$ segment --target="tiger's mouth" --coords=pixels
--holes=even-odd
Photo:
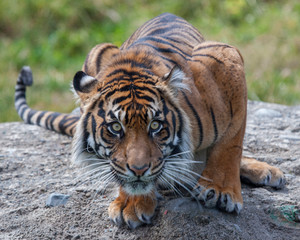
[[[146,195],[154,191],[155,189],[157,179],[157,175],[155,174],[148,176],[134,176],[128,177],[119,183],[122,183],[120,184],[127,193],[131,195]]]
[[[121,185],[125,191],[126,192],[131,195],[144,195],[148,194],[153,191],[155,187],[155,183],[152,181],[143,181],[139,179],[138,180],[130,182],[123,182]]]
[[[160,161],[160,164],[154,167],[153,164],[146,164],[139,168],[135,166],[132,167],[127,164],[124,167],[115,161],[110,162],[111,167],[111,171],[113,174],[118,185],[123,188],[126,193],[130,195],[146,195],[154,191],[156,186],[156,182],[158,181],[158,176],[161,175],[163,169],[164,161]]]

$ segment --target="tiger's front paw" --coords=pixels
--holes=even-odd
[[[144,195],[136,196],[129,196],[124,192],[120,190],[120,195],[111,203],[108,209],[109,217],[114,224],[121,226],[124,222],[130,227],[128,228],[134,229],[143,224],[151,224],[151,218],[153,217],[157,203],[156,199],[155,194]]]
[[[248,158],[244,157],[242,160],[241,165],[241,178],[244,182],[253,184],[259,186],[270,186],[276,188],[276,189],[280,189],[284,187],[286,181],[283,172],[278,168],[270,165],[264,162],[257,161],[256,159]]]
[[[195,194],[198,198],[201,204],[208,208],[212,208],[216,207],[224,211],[229,212],[234,212],[239,213],[241,210],[243,205],[243,201],[240,187],[237,185],[228,187],[221,187],[216,184],[200,179],[198,182],[198,184],[194,190]]]

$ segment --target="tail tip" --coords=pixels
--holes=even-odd
[[[27,86],[31,86],[33,83],[33,77],[32,72],[29,66],[23,66],[20,72],[18,82],[21,83],[22,83]]]

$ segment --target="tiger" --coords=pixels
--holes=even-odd
[[[243,200],[241,192],[241,179],[256,185],[282,188],[285,183],[284,173],[278,168],[251,158],[242,157],[243,141],[245,132],[247,112],[247,91],[243,58],[239,50],[235,47],[224,43],[206,40],[198,30],[184,19],[169,13],[164,13],[143,24],[119,47],[109,43],[97,44],[88,54],[81,70],[76,73],[73,79],[73,89],[80,102],[80,114],[63,114],[55,112],[34,110],[28,106],[25,95],[26,87],[33,84],[31,67],[23,67],[19,75],[15,89],[15,106],[18,114],[24,122],[37,125],[47,129],[73,137],[72,144],[72,162],[81,166],[89,166],[95,170],[99,182],[115,182],[119,189],[119,195],[109,204],[108,213],[110,220],[118,226],[126,225],[132,230],[142,225],[151,223],[158,204],[157,194],[161,186],[178,193],[184,190],[204,206],[208,208],[217,208],[222,211],[239,214],[243,206]]]

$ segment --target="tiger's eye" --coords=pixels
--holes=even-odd
[[[151,130],[155,130],[154,131],[159,129],[160,125],[160,122],[156,121],[152,121],[150,125]]]
[[[118,132],[122,130],[122,127],[120,123],[116,122],[114,123],[113,123],[111,127],[112,127],[112,129],[116,132]]]

